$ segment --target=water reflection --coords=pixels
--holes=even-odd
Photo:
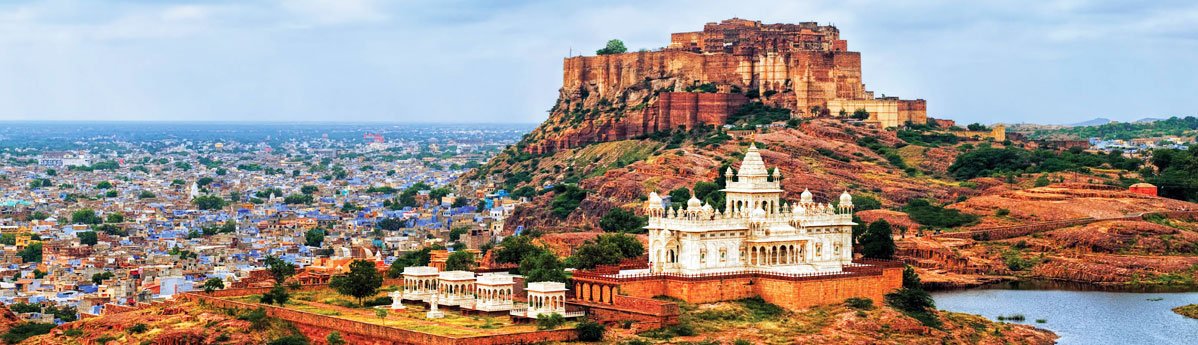
[[[1169,309],[1182,305],[1198,303],[1198,292],[1178,291],[1174,289],[1154,289],[1144,288],[1134,291],[1084,284],[1072,284],[1057,282],[1032,281],[1007,283],[976,289],[936,291],[932,293],[938,309],[980,315],[996,321],[999,316],[1024,315],[1024,321],[1006,321],[1013,323],[1028,324],[1053,331],[1060,336],[1059,344],[1198,344],[1198,321],[1175,314]]]

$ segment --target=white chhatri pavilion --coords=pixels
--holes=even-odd
[[[402,274],[404,279],[403,299],[410,300],[415,300],[424,302],[428,302],[433,295],[437,294],[438,284],[438,269],[434,267],[426,266],[420,267],[405,267]]]
[[[565,317],[575,317],[580,315],[567,314],[565,306],[565,293],[567,290],[564,283],[558,282],[533,282],[527,284],[526,290],[528,299],[526,308],[521,308],[513,309],[510,314],[531,318],[535,318],[542,314],[550,315],[553,314],[560,314]]]
[[[650,271],[654,273],[675,273],[690,274],[732,272],[746,270],[773,271],[779,273],[805,273],[838,272],[852,260],[851,235],[853,206],[851,196],[846,192],[840,195],[838,206],[815,203],[811,193],[805,190],[797,203],[786,205],[781,201],[780,175],[776,169],[769,173],[756,146],[752,144],[745,155],[735,179],[730,169],[726,174],[726,211],[721,212],[693,197],[688,201],[685,209],[671,210],[656,193],[652,193],[644,208],[648,220]]]
[[[474,285],[475,283],[475,273],[468,271],[446,271],[440,273],[438,278],[439,282],[440,301],[442,305],[452,305],[469,308],[473,308],[475,297]]]
[[[474,306],[474,309],[487,312],[510,311],[514,306],[513,299],[514,283],[513,276],[506,274],[485,274],[477,277],[475,284],[476,288],[477,299]]]

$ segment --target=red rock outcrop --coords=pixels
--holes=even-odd
[[[812,116],[827,112],[830,100],[854,100],[852,107],[859,108],[875,98],[862,82],[860,53],[847,51],[847,43],[839,38],[838,28],[811,23],[789,24],[764,24],[760,22],[734,19],[706,25],[701,32],[674,34],[670,47],[664,50],[566,58],[563,63],[563,84],[548,120],[530,134],[522,143],[522,150],[535,154],[552,152],[593,143],[628,139],[639,135],[682,128],[690,129],[700,124],[719,126],[725,124],[727,116],[750,99],[745,95],[752,89],[764,104],[793,110],[793,115]],[[893,116],[918,122],[926,120],[926,100],[890,100],[898,104]],[[689,88],[709,84],[709,89],[702,93],[681,92]]]

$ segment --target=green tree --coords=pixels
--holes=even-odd
[[[271,255],[267,255],[264,262],[268,270],[275,281],[277,286],[282,286],[288,278],[295,274],[295,265],[275,257]]]
[[[340,294],[347,295],[354,297],[358,300],[358,304],[361,305],[364,298],[372,296],[376,294],[383,281],[383,277],[378,271],[372,261],[364,260],[355,260],[350,265],[348,274],[334,276],[330,282],[330,286]]]
[[[100,217],[96,215],[94,210],[85,208],[85,209],[78,210],[72,213],[71,218],[72,224],[101,224],[102,222]]]
[[[314,228],[309,230],[305,234],[305,245],[312,247],[321,247],[325,237],[325,233],[324,230]]]
[[[326,337],[326,343],[329,345],[345,345],[346,343],[342,338],[338,331],[331,331]]]
[[[864,109],[858,109],[853,112],[852,117],[854,119],[862,120],[866,120],[870,118],[870,113]]]
[[[859,240],[862,246],[862,255],[867,258],[882,259],[892,259],[896,249],[892,234],[891,224],[884,220],[879,220],[870,224],[868,228]]]
[[[225,200],[220,197],[211,195],[207,195],[203,196],[200,196],[193,199],[192,202],[198,209],[203,210],[217,210],[223,208],[226,204]]]
[[[388,218],[381,220],[376,224],[379,228],[392,231],[399,230],[404,227],[406,221],[401,219],[395,218]]]
[[[96,273],[91,276],[91,280],[95,285],[99,285],[105,280],[114,278],[114,273],[107,271],[103,271],[105,272]]]
[[[307,194],[294,194],[284,197],[284,203],[289,204],[311,204],[314,200],[312,196]]]
[[[272,287],[270,291],[266,293],[264,293],[260,299],[260,302],[264,304],[276,304],[280,306],[284,305],[290,298],[290,295],[285,288],[281,285],[277,285]]]
[[[49,215],[41,211],[36,211],[32,213],[27,217],[27,221],[42,220],[49,218]]]
[[[685,205],[692,195],[690,190],[686,188],[680,187],[669,192],[670,200],[672,204]]]
[[[596,51],[596,55],[600,55],[619,54],[627,52],[627,49],[625,45],[621,40],[617,39],[612,39],[607,42],[605,47]]]
[[[603,234],[580,245],[566,261],[567,265],[579,269],[590,269],[600,265],[611,265],[618,264],[623,258],[634,258],[642,255],[644,251],[643,245],[632,235],[618,234]]]
[[[469,201],[470,200],[465,197],[460,197],[460,196],[455,198],[451,206],[451,207],[456,208],[464,207],[465,206],[469,205]]]
[[[461,226],[463,227],[456,227],[452,229],[449,234],[449,241],[458,241],[461,235],[465,234],[469,231],[469,227]]]
[[[577,324],[575,328],[578,333],[578,337],[579,341],[594,342],[602,341],[605,330],[605,326],[599,323],[590,321],[585,321]]]
[[[113,185],[108,181],[100,181],[96,186],[97,189],[106,189],[113,188]]]
[[[98,237],[96,231],[86,231],[84,232],[80,232],[75,235],[79,238],[81,244],[92,246],[98,242]]]
[[[220,230],[221,233],[231,233],[235,232],[237,228],[237,223],[232,219],[228,219],[222,226]]]
[[[115,212],[111,213],[109,213],[106,217],[106,222],[109,223],[120,223],[124,222],[124,218],[123,214]]]
[[[567,278],[563,264],[552,252],[543,249],[527,257],[520,263],[520,268],[521,274],[525,276],[526,282],[539,282],[544,281],[565,282]]]
[[[222,279],[213,277],[206,280],[203,285],[203,290],[207,293],[211,293],[217,290],[220,290],[226,288]]]
[[[138,198],[141,199],[155,198],[156,196],[155,194],[149,191],[144,191],[144,190],[139,193]]]
[[[209,177],[204,177],[197,180],[196,183],[198,187],[205,187],[210,184],[214,181],[213,178]]]
[[[551,213],[561,219],[564,219],[578,207],[587,195],[587,191],[572,185],[559,185],[554,187],[555,195],[550,204]]]
[[[455,251],[446,258],[445,269],[447,271],[470,271],[474,269],[476,260],[475,256],[473,253],[466,251]]]
[[[36,242],[27,246],[22,250],[17,252],[17,255],[21,257],[24,263],[38,262],[42,262],[42,243]]]
[[[1052,183],[1051,182],[1047,177],[1046,175],[1041,175],[1035,180],[1034,185],[1036,187],[1042,187],[1047,186]]]
[[[507,263],[520,264],[526,257],[537,254],[545,249],[532,243],[532,237],[527,235],[520,235],[505,237],[496,250],[495,255],[495,261],[499,263]]]
[[[886,294],[884,297],[885,303],[892,308],[920,321],[926,326],[938,328],[941,323],[937,316],[934,314],[935,308],[934,300],[927,291],[922,288],[919,277],[910,266],[904,268],[903,277],[903,287],[894,292]]]
[[[318,187],[313,185],[305,185],[301,187],[301,191],[303,194],[310,195],[315,193],[318,192]]]
[[[641,233],[645,232],[644,226],[647,225],[648,216],[638,216],[632,212],[618,207],[614,207],[599,220],[599,225],[604,231],[611,232]]]

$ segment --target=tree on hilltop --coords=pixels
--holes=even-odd
[[[291,276],[295,274],[295,265],[268,254],[264,260],[268,270],[276,282],[276,286],[280,286]]]
[[[608,41],[605,47],[596,51],[596,55],[601,55],[618,54],[627,52],[627,48],[621,40],[617,39],[613,39]]]
[[[333,277],[330,282],[330,287],[334,288],[338,293],[354,297],[358,300],[358,304],[361,305],[364,298],[373,296],[378,292],[378,288],[382,286],[383,277],[375,267],[375,265],[372,261],[364,260],[355,260],[350,265],[348,273]]]
[[[876,259],[892,259],[896,248],[893,238],[891,226],[886,220],[879,220],[870,224],[865,233],[861,235],[859,242],[862,246],[862,253],[864,257]]]

